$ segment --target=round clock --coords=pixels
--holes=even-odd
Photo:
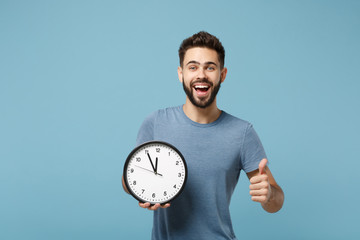
[[[164,204],[168,203],[177,197],[182,191],[185,185],[187,178],[187,166],[185,160],[180,151],[170,144],[162,141],[150,141],[136,147],[129,155],[125,163],[123,175],[125,184],[130,194],[139,201],[143,203],[148,202],[152,205],[156,203]]]

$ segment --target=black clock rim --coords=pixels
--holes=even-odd
[[[164,141],[154,140],[152,141],[148,141],[141,144],[136,147],[131,151],[126,160],[124,166],[123,171],[124,181],[125,185],[131,196],[132,196],[137,200],[142,203],[146,203],[148,201],[145,201],[137,196],[131,189],[128,183],[127,178],[127,167],[132,155],[141,148],[147,145],[152,144],[161,144],[166,145],[174,150],[178,153],[184,164],[185,170],[185,177],[184,182],[181,188],[177,194],[171,198],[166,201],[162,202],[149,202],[152,206],[156,204],[156,203],[160,203],[162,205],[169,203],[178,197],[182,192],[183,191],[187,181],[188,173],[187,164],[183,155],[182,154],[176,147],[169,143]]]

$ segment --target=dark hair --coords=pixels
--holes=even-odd
[[[183,62],[186,51],[191,48],[198,47],[202,47],[211,49],[216,51],[218,55],[218,59],[220,63],[220,66],[221,70],[224,66],[225,58],[225,50],[218,38],[204,31],[201,31],[184,40],[182,42],[178,51],[179,55],[180,62],[180,66],[183,66]]]

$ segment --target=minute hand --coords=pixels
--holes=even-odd
[[[156,156],[155,168],[155,172],[157,175],[158,163],[158,158]]]

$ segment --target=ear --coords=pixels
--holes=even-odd
[[[221,72],[221,77],[220,75],[221,79],[221,83],[223,83],[226,77],[227,73],[227,68],[224,67]]]
[[[179,81],[182,83],[183,81],[183,75],[181,66],[179,66],[177,70],[178,74]]]

